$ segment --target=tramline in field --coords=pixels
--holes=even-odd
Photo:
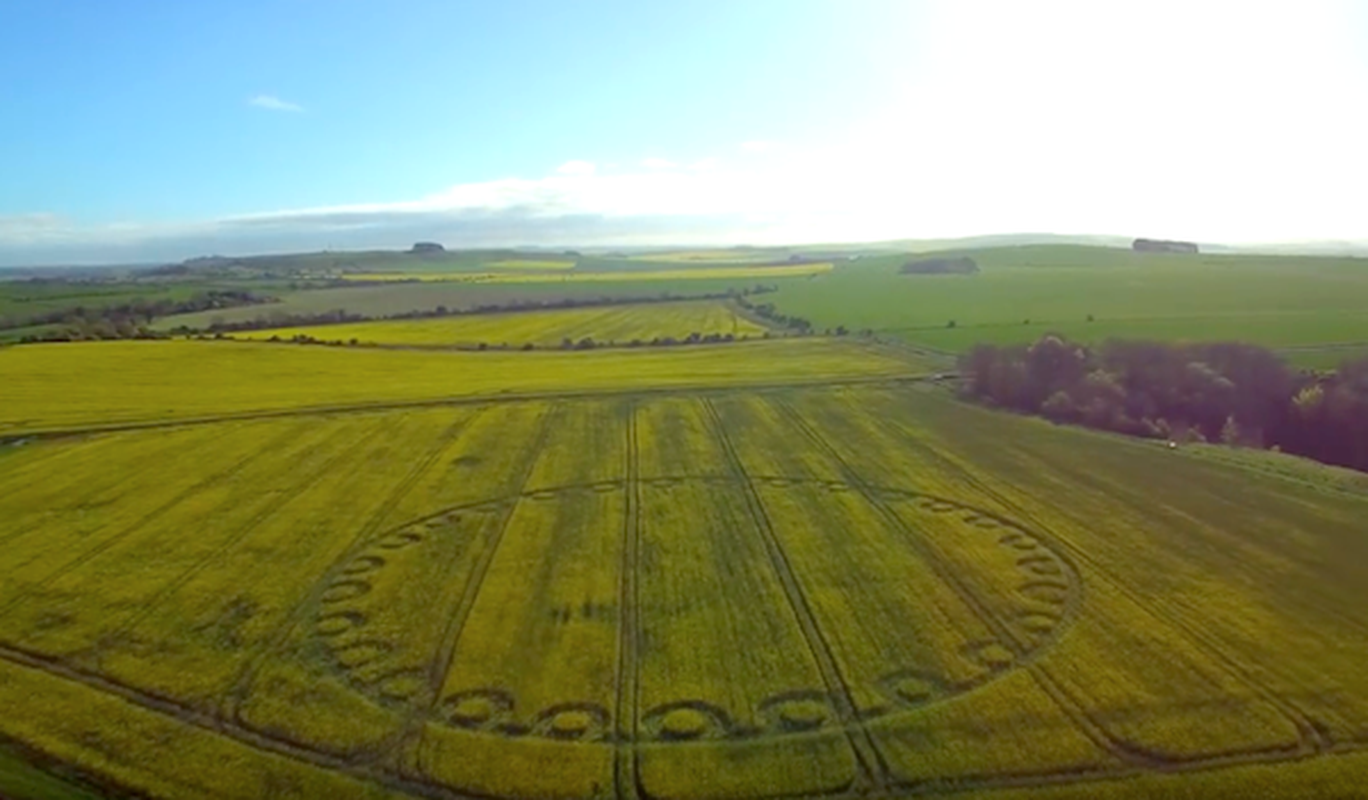
[[[1263,478],[1259,528],[1232,514],[1249,477],[1241,471],[959,406],[930,393],[873,386],[528,400],[197,424],[51,441],[0,460],[0,534],[13,569],[0,582],[0,696],[16,710],[3,729],[130,786],[222,789],[226,769],[318,791],[499,796],[763,797],[1056,784],[1350,753],[1368,740],[1368,705],[1355,654],[1306,643],[1305,661],[1287,659],[1238,622],[1257,612],[1268,630],[1314,624],[1348,632],[1368,626],[1332,603],[1361,567],[1307,581],[1311,565],[1275,531],[1281,523],[1318,531],[1327,547],[1362,548],[1353,534],[1362,498],[1322,498],[1314,511],[1298,500],[1309,489]],[[1127,473],[1174,486],[1162,505],[1138,505],[1109,483]],[[1249,532],[1242,563],[1268,566],[1257,587],[1220,565],[1233,529]],[[162,762],[152,757],[160,735],[181,736],[202,755]],[[1208,616],[1201,629],[1179,612],[1198,602]],[[1078,458],[1095,457],[1096,470],[1078,473]]]

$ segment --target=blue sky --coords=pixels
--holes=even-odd
[[[6,0],[0,14],[0,264],[174,259],[210,252],[404,245],[418,237],[459,245],[714,242],[931,237],[1017,231],[1167,235],[1230,241],[1368,238],[1354,195],[1368,179],[1361,143],[1368,139],[1368,13],[1352,0],[1282,4],[969,0],[691,0],[687,2],[257,2]]]

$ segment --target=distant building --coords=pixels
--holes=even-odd
[[[1140,252],[1196,253],[1200,250],[1196,243],[1179,241],[1138,238],[1132,244],[1133,251]]]
[[[445,252],[445,248],[441,244],[433,242],[417,242],[412,247],[410,252],[416,254],[426,254],[441,253]]]

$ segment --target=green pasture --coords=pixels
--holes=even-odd
[[[1031,342],[1046,332],[1058,332],[1083,341],[1095,342],[1114,337],[1172,340],[1243,340],[1282,350],[1295,362],[1318,366],[1335,364],[1340,357],[1368,350],[1368,259],[1237,255],[1139,254],[1124,249],[1077,246],[1020,246],[956,252],[974,258],[982,270],[975,275],[905,275],[898,273],[907,256],[874,257],[844,264],[830,273],[805,281],[785,283],[772,299],[783,313],[808,318],[819,328],[844,325],[853,330],[869,329],[930,347],[959,352],[981,342],[1004,344]]]

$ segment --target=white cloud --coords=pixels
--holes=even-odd
[[[259,94],[249,98],[247,102],[252,106],[274,111],[300,113],[304,111],[303,107],[295,103],[284,100],[276,96],[268,94]]]
[[[571,160],[562,164],[556,169],[556,173],[561,175],[576,176],[585,176],[594,174],[596,171],[596,166],[591,162],[580,160]]]
[[[57,215],[49,213],[31,213],[14,215],[0,215],[0,242],[29,242],[40,241],[68,227],[68,223]]]
[[[779,241],[793,233],[773,233],[804,203],[792,179],[716,169],[700,171],[641,169],[637,172],[602,174],[576,166],[539,178],[513,178],[461,184],[410,201],[279,210],[182,223],[82,225],[48,216],[0,224],[0,264],[177,260],[201,254],[313,250],[325,248],[404,247],[416,240],[435,239],[454,247],[528,244],[605,245]],[[806,233],[815,229],[805,224],[793,229]]]
[[[1355,191],[1367,183],[1368,106],[1353,102],[1368,86],[1368,70],[1341,14],[1346,5],[1307,0],[1290,5],[1155,0],[1143,5],[1098,4],[1089,0],[1041,0],[1026,7],[1013,0],[956,0],[935,5],[927,38],[933,45],[908,63],[903,89],[819,143],[801,141],[802,131],[784,132],[784,142],[755,139],[693,161],[647,158],[631,165],[620,152],[602,169],[584,160],[568,161],[549,173],[462,184],[397,203],[282,210],[184,224],[84,225],[46,215],[0,217],[0,262],[71,260],[73,253],[91,253],[91,260],[177,258],[204,253],[356,246],[403,246],[430,237],[462,245],[828,241],[1039,231],[1156,236],[1239,243],[1332,239],[1364,241],[1368,232]],[[298,107],[263,95],[252,102],[267,107]]]

